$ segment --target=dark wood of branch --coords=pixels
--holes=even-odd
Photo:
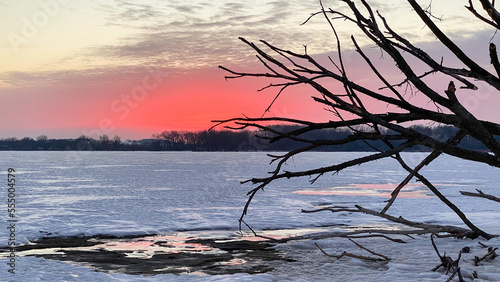
[[[241,227],[241,223],[245,224],[253,234],[254,236],[258,236],[257,234],[250,225],[245,222],[242,218],[240,218],[239,223],[239,229],[240,233],[242,229]]]
[[[432,183],[419,173],[415,173],[415,176],[425,185],[444,203],[457,214],[462,221],[473,231],[473,234],[468,234],[467,237],[474,238],[481,236],[488,240],[494,237],[492,235],[487,233],[482,230],[473,224],[459,208],[455,205],[436,188]],[[413,171],[405,162],[400,162],[401,166],[409,172],[411,173]]]
[[[358,22],[358,26],[365,34],[368,37],[388,54],[389,54],[396,63],[398,67],[403,73],[413,84],[421,92],[434,102],[447,108],[450,106],[448,99],[442,96],[432,89],[416,75],[413,69],[398,50],[391,43],[379,29],[374,27],[373,25],[368,29],[359,23],[364,22],[369,23],[373,21],[366,19],[357,8],[353,1],[343,1],[347,3],[356,16]]]
[[[478,240],[478,244],[484,248],[488,248],[490,247],[485,244],[479,241]]]
[[[469,6],[466,6],[467,9],[474,15],[479,19],[484,22],[492,26],[497,29],[500,29],[500,25],[499,25],[491,20],[488,19],[483,16],[476,11],[473,5],[472,0],[469,0]]]
[[[356,209],[351,208],[339,207],[321,208],[321,209],[305,211],[306,210],[302,210],[302,212],[308,213],[324,211],[339,212],[359,212],[381,217],[387,220],[408,226],[416,228],[421,228],[423,232],[417,234],[433,233],[448,233],[453,235],[457,237],[470,237],[472,232],[466,229],[460,227],[445,225],[438,225],[421,223],[408,220],[401,217],[397,217],[386,214],[381,213],[376,211],[364,208],[358,205],[355,205]],[[396,235],[400,233],[395,232]],[[408,233],[411,234],[415,234],[417,233]]]
[[[465,282],[465,281],[462,276],[461,274],[460,267],[456,267],[458,268],[455,268],[452,274],[445,282],[449,282],[452,281],[452,280],[455,276],[456,275],[458,274],[459,282]]]
[[[500,25],[500,13],[494,8],[494,4],[488,0],[479,0],[481,3],[484,9],[497,25]]]
[[[478,193],[469,192],[465,191],[458,191],[463,195],[468,196],[485,198],[493,201],[500,202],[500,198],[492,195],[483,193],[481,190],[477,189]]]
[[[488,253],[482,257],[480,258],[476,256],[474,258],[474,262],[476,266],[482,261],[488,261],[492,260],[498,256],[496,253],[496,250],[498,250],[498,246],[497,248],[490,248],[492,247],[488,248]]]
[[[375,252],[371,250],[356,242],[350,238],[348,238],[349,240],[350,241],[360,248],[365,250],[374,255],[382,258],[387,261],[391,260],[390,259],[390,258],[381,254]]]
[[[494,66],[496,72],[498,77],[500,77],[500,63],[498,57],[496,46],[494,43],[490,43],[489,49],[490,59],[491,64]]]
[[[336,207],[328,207],[312,210],[306,210],[302,209],[301,212],[304,213],[312,213],[324,211],[339,212],[360,212],[358,211],[360,210],[346,207],[338,207],[334,206]]]
[[[372,261],[387,262],[387,260],[383,258],[376,257],[372,257],[360,255],[352,254],[354,253],[344,252],[346,251],[343,252],[339,255],[335,255],[329,254],[325,251],[316,243],[315,244],[320,251],[325,255],[329,257],[333,257],[337,259],[339,259],[343,257],[350,257],[365,260]]]
[[[270,121],[287,123],[291,123],[310,126],[314,126],[315,124],[316,123],[304,120],[295,119],[283,117],[273,117],[251,118],[245,117],[247,118],[234,118],[223,120],[213,120],[210,122],[215,123],[217,123],[208,130],[210,130],[222,124],[228,123],[236,121],[246,121],[250,122],[263,121]]]
[[[492,236],[475,227],[457,207],[426,179],[418,173],[424,162],[415,168],[411,168],[402,161],[399,153],[406,149],[419,145],[435,150],[425,161],[430,162],[441,153],[494,166],[500,168],[500,144],[496,139],[500,134],[500,124],[479,120],[462,105],[457,97],[454,81],[464,83],[466,88],[477,89],[470,81],[471,78],[485,82],[500,90],[500,79],[487,71],[471,59],[432,22],[429,10],[424,11],[415,0],[407,0],[427,26],[436,36],[466,67],[450,68],[443,66],[443,60],[439,63],[391,29],[383,17],[379,13],[377,18],[366,0],[361,0],[363,7],[360,11],[352,0],[343,0],[349,7],[354,16],[349,17],[339,12],[325,10],[323,6],[319,13],[325,17],[337,40],[338,63],[329,57],[336,69],[331,71],[306,53],[300,54],[276,47],[261,39],[264,49],[243,38],[239,38],[257,53],[257,58],[265,68],[264,72],[257,73],[239,72],[220,67],[229,73],[226,79],[245,77],[262,77],[280,80],[262,89],[280,87],[275,99],[289,86],[306,85],[318,92],[312,98],[341,121],[318,123],[299,120],[287,120],[304,127],[287,132],[281,132],[275,128],[260,124],[269,121],[285,121],[285,118],[262,118],[258,119],[243,118],[220,121],[218,125],[231,122],[237,125],[238,129],[253,128],[260,129],[264,138],[273,141],[287,139],[306,143],[303,147],[280,156],[272,156],[277,163],[276,169],[271,172],[271,176],[246,180],[260,186],[251,190],[240,221],[242,220],[255,194],[276,179],[308,176],[314,177],[313,181],[325,173],[336,173],[345,168],[384,158],[396,158],[410,174],[393,193],[390,202],[394,200],[402,187],[413,177],[417,177],[442,201],[452,209],[473,232],[459,232],[460,236],[482,236],[489,239]],[[344,65],[339,40],[332,22],[337,19],[344,19],[355,23],[364,34],[385,53],[389,55],[410,84],[428,98],[436,106],[436,110],[429,110],[427,106],[420,106],[413,101],[404,99],[378,71],[353,40],[358,51],[376,74],[392,90],[394,95],[373,91],[348,79],[348,75]],[[342,163],[303,171],[281,171],[282,166],[291,156],[325,145],[337,145],[366,140],[381,141],[390,148],[381,150],[374,154]],[[434,137],[423,134],[403,123],[411,121],[422,121],[455,126],[461,134],[467,133],[486,146],[490,152],[458,147],[457,142],[443,142]],[[304,133],[313,132],[323,128],[342,128],[351,130],[349,137],[330,140],[310,140]],[[436,91],[423,81],[423,77],[435,71],[453,78],[446,91]],[[374,114],[367,111],[362,104],[373,101],[401,108],[400,113],[390,113]],[[416,75],[413,62],[406,58],[408,53],[432,68],[422,76]],[[490,1],[480,0],[484,8],[496,23],[497,13]],[[326,80],[342,84],[343,88],[338,94],[339,88],[323,82]],[[492,63],[497,64],[496,49],[491,48]],[[380,18],[385,26],[384,32],[379,28]],[[356,128],[365,125],[369,130],[365,132]],[[335,15],[334,19],[326,18],[327,12]],[[380,214],[384,216],[391,203]],[[392,140],[401,140],[397,145],[393,145]],[[440,229],[426,229],[438,232],[445,232]]]
[[[430,231],[429,233],[436,233],[430,230],[441,230],[438,232],[444,232],[452,234],[458,237],[466,236],[467,237],[471,235],[469,230],[458,227],[446,225],[441,225],[427,224],[416,222],[411,221],[403,218],[404,217],[396,217],[385,214],[380,213],[369,209],[364,208],[360,206],[356,205],[359,211],[364,213],[381,217],[390,221],[406,225],[411,227],[415,227]]]
[[[500,145],[484,127],[481,127],[480,122],[457,101],[451,101],[443,97],[431,88],[417,76],[412,68],[402,55],[376,26],[370,24],[373,20],[367,20],[356,7],[352,1],[345,1],[354,13],[358,21],[366,23],[371,28],[368,31],[365,26],[358,24],[359,28],[380,47],[390,55],[407,78],[414,86],[435,103],[443,106],[449,109],[462,118],[463,122],[462,128],[467,129],[473,137],[483,142],[497,157],[500,156]],[[496,88],[500,90],[500,81],[472,60],[452,41],[436,26],[428,16],[416,2],[415,0],[407,0],[425,23],[444,45],[475,73]]]
[[[287,171],[268,177],[264,178],[254,178],[250,179],[246,182],[250,181],[255,184],[260,183],[268,183],[273,180],[277,179],[286,178],[291,178],[307,176],[322,174],[330,172],[334,172],[336,173],[345,168],[349,167],[388,157],[398,152],[400,152],[414,145],[412,142],[406,142],[399,145],[393,150],[389,150],[379,153],[373,154],[344,162],[340,164],[314,169],[303,171],[299,171],[295,172]]]
[[[430,154],[416,166],[402,182],[395,188],[391,194],[391,198],[388,201],[387,205],[382,209],[381,213],[384,214],[394,202],[402,188],[407,185],[410,181],[420,169],[429,164],[439,156],[442,152],[438,150],[435,150]],[[455,145],[459,143],[461,139],[462,139],[467,135],[464,131],[460,130],[445,143]]]
[[[426,25],[434,34],[450,51],[454,53],[456,57],[460,60],[474,72],[485,78],[485,81],[490,81],[492,85],[498,88],[498,84],[499,80],[486,70],[480,66],[474,61],[467,56],[461,49],[440,30],[432,21],[425,12],[415,0],[407,0]],[[482,2],[489,2],[486,0],[479,0]]]
[[[367,95],[372,98],[396,105],[405,109],[411,110],[413,112],[419,112],[426,111],[421,108],[413,106],[409,109],[405,106],[411,105],[398,100],[372,91],[351,81],[345,81],[345,76],[337,74],[329,70],[320,64],[318,62],[308,55],[296,53],[278,48],[264,41],[261,41],[267,46],[273,50],[285,53],[296,58],[306,60],[320,71],[313,71],[308,69],[311,74],[316,74],[332,78],[338,81],[348,84],[348,87]],[[235,72],[220,66],[219,67],[236,75],[234,78],[239,77],[250,76],[273,77],[294,80],[293,78],[286,76],[277,76],[274,74],[256,74]],[[263,52],[261,49],[245,40],[241,38],[240,39],[256,50],[259,54]],[[311,84],[312,80],[303,78],[302,82]],[[299,65],[292,61],[295,67]],[[441,96],[436,93],[436,98]],[[272,59],[272,57],[267,57],[268,59]],[[328,96],[331,98],[336,98],[334,97]],[[227,78],[233,78],[232,76]],[[430,114],[430,111],[426,112]],[[300,66],[305,69],[304,67]]]
[[[444,91],[447,95],[452,105],[448,108],[458,116],[462,118],[463,122],[463,128],[467,130],[470,135],[477,139],[482,141],[485,146],[493,152],[496,156],[500,157],[500,143],[496,140],[491,132],[490,132],[459,102],[455,94],[456,89],[452,80],[451,82],[450,80],[447,90]]]
[[[450,237],[451,236],[440,235],[438,236],[438,233],[448,233],[450,230],[450,228],[444,228],[420,229],[390,230],[384,229],[367,228],[363,228],[352,231],[325,232],[304,235],[300,235],[287,238],[283,240],[283,242],[295,240],[314,240],[332,238],[347,238],[354,235],[365,234],[375,234],[398,235],[402,235],[412,237],[409,235],[421,235],[433,233],[436,234],[436,237]],[[467,232],[467,230],[464,231]]]
[[[359,46],[354,37],[355,36],[351,36],[351,39],[357,51],[367,63],[372,70],[375,74],[386,86],[388,88],[397,96],[399,100],[404,103],[411,107],[412,107],[402,96],[385,78],[378,70],[373,64],[369,58],[367,57]]]
[[[386,20],[381,14],[377,12],[379,16],[382,20],[386,29],[392,37],[403,44],[404,46],[392,41],[388,40],[392,44],[402,50],[411,54],[429,66],[431,70],[418,77],[420,78],[424,77],[429,74],[437,72],[441,72],[452,77],[461,82],[466,86],[460,88],[464,88],[476,90],[479,89],[474,84],[470,82],[466,79],[460,76],[470,77],[474,77],[474,75],[466,70],[462,69],[456,69],[443,66],[442,61],[439,63],[436,61],[428,54],[426,52],[410,43],[410,41],[396,33],[389,25]],[[398,85],[402,85],[406,80]]]
[[[463,77],[467,77],[474,78],[478,79],[478,75],[471,71],[463,68],[454,68],[448,67],[443,65],[442,57],[440,62],[435,61],[431,56],[421,49],[416,47],[412,44],[406,39],[398,34],[390,28],[386,21],[384,17],[379,14],[379,16],[383,21],[386,28],[391,36],[398,41],[401,42],[404,46],[400,44],[389,39],[387,39],[387,43],[388,42],[401,50],[414,56],[429,66],[432,69],[428,73],[432,73],[433,69],[435,73],[437,71],[452,77],[462,82],[465,86],[460,88],[462,88],[475,90],[479,89],[475,85]],[[424,76],[428,74],[424,74]]]
[[[210,128],[210,130],[224,123],[237,122],[251,122],[270,121],[296,124],[305,126],[288,133],[291,135],[297,136],[301,134],[315,130],[326,129],[332,129],[352,126],[364,124],[369,121],[365,118],[342,121],[331,121],[320,123],[315,123],[310,121],[281,117],[266,117],[264,118],[233,118],[225,120],[212,120],[212,122],[216,124]],[[422,112],[414,112],[406,114],[398,113],[388,113],[376,115],[375,116],[388,122],[394,121],[400,123],[410,121],[423,120],[430,117],[431,120],[439,121],[439,123],[450,125],[458,124],[460,122],[456,116],[442,113]],[[496,135],[500,135],[500,125],[485,121],[481,121],[487,130]],[[285,136],[276,136],[271,139],[270,142],[274,142],[287,137]]]
[[[433,238],[434,236],[435,235],[431,234],[431,242],[433,247],[441,262],[441,263],[432,269],[432,271],[435,271],[441,267],[445,268],[445,273],[448,274],[451,270],[452,272],[451,279],[447,279],[451,281],[451,280],[458,272],[460,281],[464,281],[461,278],[459,267],[459,263],[461,256],[461,251],[460,251],[457,259],[455,260],[448,256],[446,256],[446,251],[442,257],[438,250]]]
[[[377,237],[384,238],[393,242],[400,243],[408,243],[400,239],[388,237],[388,236],[380,234],[368,234],[366,235],[357,235],[347,236],[347,238],[370,238]]]
[[[472,238],[479,236],[483,236],[484,238],[489,239],[493,237],[492,235],[487,233],[480,229],[471,222],[462,211],[447,198],[429,181],[423,176],[410,167],[403,161],[398,154],[396,157],[402,167],[410,173],[414,175],[434,193],[438,198],[455,212],[459,217],[473,232]],[[449,139],[447,143],[454,144],[460,140],[465,136],[465,131],[458,131],[453,137]]]
[[[329,98],[334,100],[337,104],[336,106],[353,114],[358,115],[363,115],[363,118],[367,118],[382,125],[398,132],[402,130],[406,130],[406,134],[417,134],[416,132],[388,123],[374,115],[364,115],[362,109],[357,106],[348,103],[326,89],[312,78],[308,78],[294,73],[292,69],[286,67],[280,62],[268,55],[254,44],[247,41],[242,38],[240,39],[253,48],[264,58],[281,67],[292,76],[283,74],[279,76],[273,74],[263,73],[259,74],[247,73],[242,73],[226,70],[234,74],[238,77],[249,76],[259,76],[280,78],[292,81],[299,81],[306,84],[309,84],[318,91]],[[473,117],[462,106],[460,109],[463,116],[468,118],[460,117],[456,124],[464,123],[460,127],[466,127],[476,139],[481,141],[494,152],[499,151],[497,155],[500,155],[500,149],[495,147],[497,142],[486,129],[485,125]],[[298,54],[277,48],[264,41],[261,41],[273,50],[287,54],[302,59],[306,59],[321,71],[325,75],[333,78],[339,81],[344,81],[343,76],[335,74],[323,67],[313,59],[307,55]],[[350,88],[361,92],[375,99],[390,103],[405,108],[405,104],[399,100],[390,98],[371,91],[352,82],[348,82]],[[461,157],[466,156],[473,156],[480,153],[481,157],[477,156],[474,160],[493,157],[479,152],[464,152],[460,148],[454,147],[449,151],[442,151],[445,153]],[[449,104],[449,102],[440,99],[445,99],[430,88],[426,88],[422,81],[411,81],[418,86],[422,84],[419,90],[430,95],[429,98],[441,100],[441,104]],[[394,53],[395,59],[399,65],[403,63],[398,61],[405,59],[398,53]],[[492,160],[486,163],[496,166],[500,166],[497,158],[492,158]],[[431,119],[441,122],[441,119],[434,119],[432,113],[426,119]],[[442,145],[436,140],[432,140],[432,144],[437,145]],[[404,65],[410,72],[412,67],[406,64]],[[412,109],[412,112],[420,112],[419,110]]]
[[[324,16],[330,26],[330,28],[333,32],[336,39],[337,45],[338,58],[340,62],[340,70],[343,79],[342,82],[351,102],[353,105],[357,105],[364,113],[368,114],[368,113],[361,100],[359,97],[350,85],[345,68],[343,60],[341,45],[337,32],[333,24],[327,15],[325,10],[321,1],[320,2],[321,7]]]

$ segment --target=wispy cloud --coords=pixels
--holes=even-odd
[[[137,30],[123,38],[119,44],[96,46],[88,50],[89,55],[97,55],[114,60],[137,60],[143,62],[147,60],[156,61],[162,58],[173,66],[188,68],[211,65],[215,67],[221,63],[245,61],[251,53],[236,39],[240,36],[249,37],[253,40],[266,39],[273,41],[277,44],[293,41],[301,42],[296,45],[307,44],[318,39],[318,33],[313,34],[307,31],[307,27],[301,29],[300,24],[307,18],[309,12],[300,13],[296,10],[305,11],[303,2],[297,1],[285,1],[263,2],[259,9],[255,9],[255,3],[231,3],[219,4],[215,2],[205,1],[187,6],[184,1],[170,2],[160,10],[157,4],[151,5],[134,4],[124,1],[109,11],[108,24],[128,26]],[[136,20],[147,15],[148,19],[141,22],[141,26],[135,25]]]
[[[278,44],[296,40],[298,47],[317,39],[317,34],[310,34],[306,28],[299,28],[300,23],[308,16],[309,12],[300,13],[304,4],[299,1],[280,1],[256,3],[239,2],[219,3],[206,0],[187,4],[183,1],[171,1],[167,3],[160,1],[115,1],[111,3],[99,4],[93,8],[98,8],[100,17],[104,20],[103,25],[117,27],[124,32],[112,43],[90,45],[66,57],[60,58],[50,67],[57,68],[65,68],[69,65],[85,69],[128,68],[132,65],[156,65],[161,64],[165,67],[186,69],[211,66],[215,68],[220,64],[245,62],[254,53],[236,39],[240,36],[248,37],[252,40],[268,39]]]
[[[104,25],[117,26],[125,30],[117,40],[106,44],[94,44],[52,63],[53,70],[30,73],[14,72],[3,76],[3,85],[21,85],[25,83],[47,83],[60,80],[67,76],[97,77],[108,72],[124,73],[148,66],[168,68],[172,71],[211,67],[215,69],[220,64],[226,65],[243,64],[255,60],[253,51],[237,39],[240,35],[252,41],[263,39],[282,47],[301,52],[306,44],[310,54],[320,54],[336,49],[331,31],[321,15],[304,26],[299,25],[312,13],[319,10],[319,4],[315,1],[255,1],[251,2],[237,1],[225,3],[203,0],[188,3],[184,1],[141,1],[115,0],[104,4],[96,1],[100,15],[104,16]],[[407,4],[382,1],[371,1],[373,8],[388,16],[388,20],[392,23],[394,29],[410,38],[422,33],[421,29],[415,30],[415,24],[400,21],[397,14],[410,9]],[[352,27],[348,29],[337,20],[339,34],[344,37],[343,48],[351,46],[349,36],[356,31]],[[452,36],[471,37],[478,33],[477,29],[465,30],[451,29]],[[457,21],[464,21],[464,14],[453,17],[445,17],[440,25],[455,26]],[[333,9],[347,9],[340,2],[332,1],[330,4]],[[418,40],[425,40],[426,35],[419,35]],[[79,66],[76,70],[64,66]],[[362,35],[357,39],[362,41]]]

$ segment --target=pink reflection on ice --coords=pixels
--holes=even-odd
[[[346,187],[334,187],[329,190],[310,190],[294,191],[293,193],[308,195],[336,195],[369,196],[375,196],[387,198],[391,198],[391,192],[399,185],[394,183],[388,183],[386,184],[352,184]],[[426,194],[427,190],[425,189],[423,184],[419,183],[410,183],[405,186],[399,193],[398,197],[403,198],[426,198],[433,197]],[[413,189],[410,191],[405,191],[408,189]],[[422,187],[422,189],[417,188]],[[419,190],[414,190],[416,188]]]
[[[105,243],[103,244],[95,245],[94,248],[103,248],[107,250],[114,250],[118,251],[127,250],[146,250],[152,246],[153,242],[143,241],[137,241],[139,242],[134,241],[132,242],[128,241],[128,242],[113,241],[111,242]]]
[[[151,237],[145,237],[132,240],[114,240],[101,244],[93,246],[94,250],[101,248],[110,251],[150,251],[168,253],[176,253],[190,251],[198,252],[215,250],[214,248],[198,243],[187,243],[188,238],[173,236],[155,236]]]
[[[174,246],[178,253],[180,251],[185,251],[189,249],[191,251],[207,251],[214,250],[214,248],[198,243],[191,243],[185,242],[189,239],[187,238],[180,237],[174,236],[161,236],[157,237],[147,237],[156,241],[158,245],[163,246],[170,247]]]
[[[351,191],[353,192],[343,191],[317,191],[307,190],[303,190],[301,191],[294,191],[293,193],[308,195],[351,195],[364,196],[368,196],[377,195],[377,193],[361,192]]]
[[[236,265],[241,265],[245,263],[246,261],[243,259],[236,258],[234,259],[233,259],[225,263],[220,263],[223,265],[231,266]]]
[[[386,190],[394,190],[399,184],[392,183],[388,183],[386,184],[352,184],[351,186],[356,188],[367,189]],[[408,183],[410,184],[406,184],[404,188],[424,187],[426,185],[424,185],[420,183]]]

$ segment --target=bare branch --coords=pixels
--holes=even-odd
[[[484,79],[484,81],[489,82],[490,84],[500,90],[500,82],[497,78],[487,71],[481,67],[474,61],[467,56],[461,49],[440,30],[432,21],[421,8],[415,0],[407,0],[427,26],[446,47],[455,54],[456,57],[460,60],[474,72]],[[486,0],[480,0],[483,4],[489,2]]]
[[[410,231],[419,234],[434,231],[458,236],[491,238],[492,236],[477,227],[427,179],[418,172],[442,154],[500,167],[500,124],[477,119],[464,105],[457,89],[479,89],[473,80],[483,81],[500,91],[500,64],[494,44],[490,45],[490,60],[496,71],[495,76],[473,60],[436,26],[430,7],[422,9],[415,0],[408,0],[409,4],[441,43],[458,58],[463,67],[450,67],[444,64],[443,56],[439,62],[391,28],[387,20],[364,0],[357,2],[361,9],[352,0],[341,0],[354,15],[327,9],[320,3],[321,9],[306,19],[305,24],[317,15],[322,15],[333,34],[337,58],[327,57],[333,65],[325,66],[319,60],[308,54],[305,46],[302,54],[277,47],[263,40],[257,45],[243,38],[239,39],[257,53],[257,58],[264,67],[263,72],[241,72],[219,67],[229,73],[226,79],[246,77],[263,77],[274,81],[258,91],[272,88],[279,89],[264,113],[268,112],[285,89],[299,85],[304,85],[315,91],[310,100],[316,103],[332,114],[332,119],[319,122],[282,117],[238,118],[213,121],[228,128],[241,129],[259,129],[258,137],[273,142],[286,139],[302,144],[285,154],[270,154],[271,162],[275,167],[267,177],[245,180],[258,186],[251,190],[240,219],[241,223],[253,198],[258,191],[277,179],[309,176],[311,183],[326,173],[336,174],[345,168],[384,158],[394,158],[409,173],[393,192],[387,204],[380,213],[360,208],[334,207],[305,212],[331,211],[364,212],[421,229]],[[398,196],[399,192],[414,177],[421,181],[444,203],[458,215],[470,230],[439,226],[429,226],[386,215],[386,212]],[[383,87],[375,91],[357,82],[351,80],[340,39],[334,22],[340,20],[355,24],[362,33],[380,48],[383,55],[387,54],[403,75],[392,82],[375,65],[351,35],[351,40],[357,52],[368,65],[375,76],[383,83]],[[369,155],[339,163],[307,170],[291,171],[282,170],[284,163],[295,155],[327,146],[350,144],[363,141],[376,152]],[[457,128],[457,133],[446,141],[434,136],[427,136],[408,124],[412,122],[431,122],[441,125],[449,125]],[[400,153],[415,146],[423,146],[433,151],[420,164],[412,168],[405,163]],[[499,26],[500,16],[490,1],[480,0],[492,20],[482,17],[475,9],[470,0],[468,9],[479,19],[495,27]],[[315,132],[328,129],[345,130],[345,134],[324,140],[311,137]],[[431,74],[450,82],[444,91],[437,91],[426,82]],[[458,145],[467,135],[485,146],[487,150],[470,149]],[[427,103],[406,96],[395,88],[405,85],[415,95],[424,95]],[[281,122],[295,124],[295,128],[286,130],[272,126],[268,122]],[[374,110],[373,104],[384,104],[395,110]],[[413,63],[415,58],[428,69],[418,69]],[[452,276],[461,273],[457,266]]]
[[[497,25],[500,25],[500,14],[494,7],[494,2],[495,1],[491,2],[488,0],[479,0],[481,3],[483,7],[483,8],[493,20]]]
[[[350,238],[348,238],[350,242],[351,241],[352,242],[357,246],[362,249],[363,249],[376,256],[382,257],[384,260],[389,261],[390,259],[390,258],[381,254],[379,254],[371,250],[356,242]]]
[[[456,206],[447,198],[429,181],[423,176],[413,170],[404,163],[400,163],[409,173],[414,173],[417,178],[424,184],[444,203],[457,214],[460,218],[474,233],[476,237],[481,236],[487,239],[491,239],[493,236],[487,233],[480,229],[472,223],[460,209]]]
[[[383,258],[371,257],[360,255],[352,254],[354,253],[343,252],[339,255],[333,255],[326,253],[316,242],[315,244],[320,251],[324,254],[329,257],[333,257],[337,259],[339,259],[343,257],[349,257],[356,258],[364,260],[373,261],[388,261],[387,259]]]
[[[466,6],[466,7],[471,13],[484,22],[492,26],[497,29],[500,29],[500,25],[491,20],[488,19],[479,14],[475,9],[473,5],[472,0],[469,0],[469,6]]]
[[[447,273],[448,275],[449,271],[453,271],[451,276],[450,277],[447,281],[451,281],[452,278],[458,273],[461,282],[464,280],[461,278],[460,269],[458,265],[461,257],[461,251],[460,251],[457,259],[455,260],[448,256],[446,256],[446,252],[442,257],[440,254],[435,243],[433,237],[433,233],[431,236],[431,243],[437,254],[440,259],[441,263],[432,269],[432,271],[435,271],[441,267],[445,268],[446,275]]]
[[[482,257],[480,258],[476,256],[474,259],[474,262],[476,266],[482,261],[488,261],[493,259],[499,255],[496,254],[496,250],[500,249],[498,248],[490,248],[492,247],[488,248],[488,253]]]
[[[411,227],[419,228],[423,229],[423,233],[411,233],[413,234],[436,233],[448,233],[458,237],[462,237],[464,236],[469,237],[472,235],[470,231],[459,227],[444,225],[425,224],[425,223],[416,222],[405,219],[402,217],[397,217],[385,214],[372,210],[364,208],[358,205],[355,205],[355,209],[353,208],[337,207],[332,207],[306,211],[302,210],[302,212],[308,213],[324,211],[339,212],[365,213],[371,215],[377,216],[393,222],[405,225]]]
[[[391,194],[391,198],[386,206],[382,209],[381,213],[385,213],[393,203],[397,197],[401,189],[408,184],[411,179],[416,175],[420,169],[429,164],[440,155],[442,152],[438,150],[435,150],[417,165],[403,181],[395,188]],[[467,134],[463,131],[458,131],[454,136],[450,138],[447,142],[449,144],[455,145],[459,143],[461,139],[463,139]],[[402,163],[402,159],[397,159]]]
[[[478,193],[474,193],[465,191],[458,191],[463,195],[468,196],[485,198],[493,201],[500,202],[500,198],[495,196],[483,193],[481,190],[477,189]]]
[[[491,64],[493,65],[496,71],[498,76],[500,77],[500,63],[498,57],[496,48],[495,44],[491,43],[490,44],[489,48],[490,58]]]
[[[322,174],[330,172],[338,172],[343,169],[349,167],[365,163],[390,156],[398,152],[400,152],[416,144],[417,143],[411,142],[405,142],[400,145],[392,150],[388,150],[384,152],[370,155],[352,160],[336,165],[329,166],[320,168],[302,171],[294,172],[288,171],[265,178],[252,178],[250,181],[255,184],[260,183],[268,183],[272,180],[283,178],[291,178],[307,176]]]
[[[347,238],[368,238],[379,237],[384,238],[393,242],[400,243],[406,243],[406,242],[400,239],[397,239],[389,237],[385,235],[379,234],[369,234],[365,235],[357,235],[347,236]]]

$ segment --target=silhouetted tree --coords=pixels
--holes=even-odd
[[[41,135],[36,138],[37,141],[43,141],[41,142],[46,141],[48,140],[48,136],[46,135]]]
[[[324,8],[310,17],[323,16],[331,28],[336,46],[335,58],[329,57],[330,67],[308,54],[306,48],[303,53],[282,49],[262,39],[258,45],[240,37],[240,39],[255,51],[265,70],[261,72],[236,71],[222,66],[220,68],[230,73],[226,78],[259,77],[276,80],[264,88],[278,88],[277,99],[286,88],[304,84],[317,92],[311,99],[331,112],[334,119],[323,122],[317,122],[286,117],[245,117],[214,121],[217,125],[222,124],[231,129],[255,128],[261,131],[258,135],[271,143],[286,139],[300,142],[302,146],[280,155],[270,155],[276,166],[269,176],[247,180],[257,186],[249,192],[249,198],[240,219],[241,224],[255,194],[271,182],[282,178],[313,177],[311,183],[326,173],[338,173],[342,169],[385,158],[394,158],[409,174],[392,193],[392,197],[380,212],[370,211],[376,215],[388,218],[387,211],[398,196],[399,191],[414,177],[423,183],[461,218],[471,231],[452,229],[432,229],[432,232],[445,232],[472,237],[482,236],[488,239],[492,236],[477,227],[447,198],[418,171],[442,154],[447,154],[458,158],[500,167],[500,124],[480,119],[470,112],[457,96],[458,92],[475,91],[480,87],[495,91],[500,90],[500,66],[495,45],[478,44],[477,52],[489,57],[495,73],[489,72],[490,66],[482,66],[470,57],[434,23],[436,19],[414,0],[406,1],[431,32],[457,60],[448,65],[441,59],[436,60],[428,53],[414,44],[408,34],[401,35],[378,11],[374,11],[367,1],[354,2],[349,0],[343,0],[335,3],[343,3],[349,12],[344,9],[333,10]],[[361,47],[355,37],[351,36],[352,46],[381,84],[381,89],[374,90],[351,79],[351,73],[347,72],[346,60],[336,28],[336,21],[345,21],[351,23],[360,30],[365,37],[380,48],[383,58],[390,58],[403,76],[395,80],[394,75],[388,76],[383,73]],[[361,141],[376,151],[372,154],[347,161],[313,169],[297,171],[286,171],[282,169],[283,164],[295,155],[320,148],[350,144]],[[489,1],[480,0],[485,12],[479,13],[470,0],[468,8],[474,16],[493,27],[496,32],[500,27],[500,14]],[[424,146],[433,152],[417,167],[410,167],[401,156],[401,151]],[[452,127],[454,132],[444,140],[412,126],[416,122],[433,124]],[[346,135],[335,135],[327,139],[316,139],[312,133],[327,129],[345,129]],[[459,145],[464,138],[474,138],[483,149],[464,148]],[[289,130],[268,126],[271,121],[298,125],[297,129]],[[438,87],[432,87],[428,80],[430,74],[442,80]],[[374,102],[387,106],[385,112],[375,112],[371,106]],[[411,89],[414,95],[407,95],[405,89]],[[368,212],[358,207],[351,210]]]
[[[82,135],[75,140],[76,144],[76,150],[86,151],[95,149],[94,148],[93,142],[94,140],[88,136]]]

